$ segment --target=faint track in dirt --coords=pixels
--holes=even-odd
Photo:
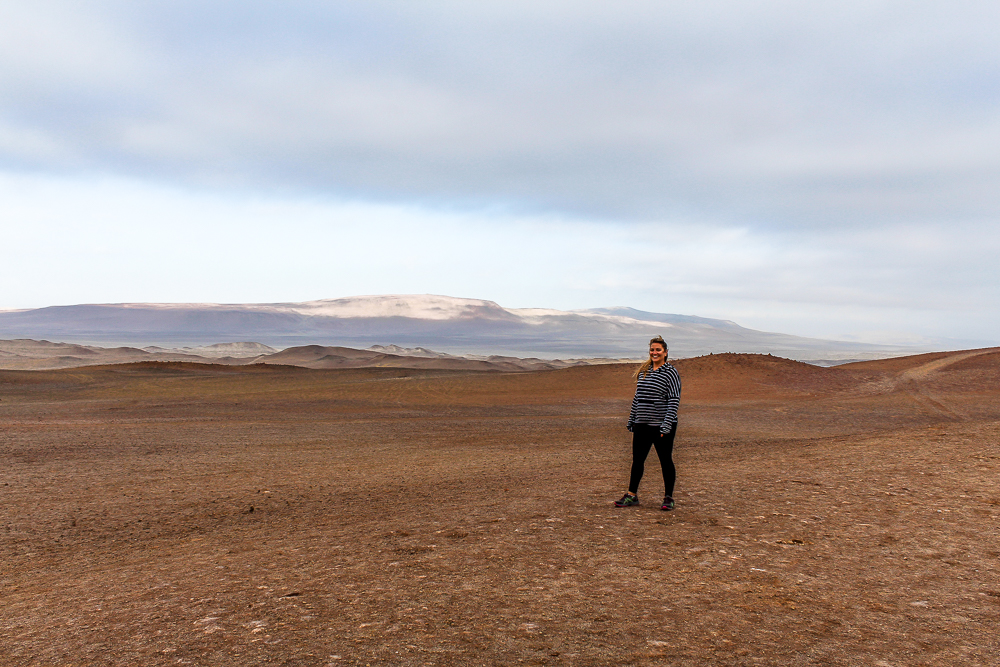
[[[934,374],[954,364],[976,356],[992,353],[994,348],[965,352],[932,361],[902,372],[893,382],[894,387],[903,391],[915,402],[929,411],[943,416],[953,421],[964,421],[968,419],[967,415],[945,404],[939,396],[928,391],[924,381]]]
[[[932,361],[903,372],[900,377],[902,379],[920,380],[925,378],[934,372],[969,358],[994,353],[997,348],[988,348],[964,352]]]

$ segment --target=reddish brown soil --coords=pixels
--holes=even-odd
[[[685,391],[677,447],[677,511],[658,511],[661,487],[655,455],[649,460],[638,509],[612,508],[626,481],[631,446],[624,425],[631,389],[627,366],[597,366],[514,374],[380,369],[333,370],[153,364],[0,374],[0,665],[395,665],[540,664],[563,665],[1000,665],[1000,535],[1000,354],[994,349],[824,369],[766,356],[722,355],[679,361]]]

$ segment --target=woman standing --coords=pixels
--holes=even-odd
[[[677,370],[667,362],[667,344],[659,335],[650,340],[649,357],[634,374],[637,384],[626,429],[633,433],[633,457],[628,490],[621,499],[614,503],[616,507],[631,507],[639,504],[637,492],[644,470],[644,463],[651,447],[655,447],[661,465],[664,480],[665,494],[661,509],[667,511],[674,509],[675,504],[672,498],[676,474],[672,456],[672,449],[677,427],[677,415],[681,392],[681,381]]]

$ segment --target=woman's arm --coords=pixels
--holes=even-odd
[[[629,432],[633,432],[633,427],[635,423],[637,408],[638,401],[637,400],[637,394],[635,394],[631,403],[631,407],[629,416],[626,427]]]
[[[666,400],[666,413],[660,429],[661,434],[668,434],[675,423],[676,425],[681,393],[681,382],[679,374],[673,366],[669,366],[665,375],[664,389],[664,393]]]

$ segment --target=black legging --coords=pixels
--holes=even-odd
[[[677,426],[675,422],[669,433],[661,436],[659,425],[641,424],[633,424],[633,460],[631,470],[630,481],[628,489],[631,493],[636,494],[644,472],[644,464],[651,447],[654,446],[661,464],[664,481],[665,496],[673,496],[676,472],[672,457],[672,450]]]

